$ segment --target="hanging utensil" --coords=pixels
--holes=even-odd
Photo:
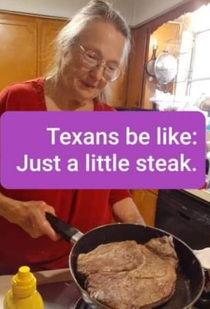
[[[177,59],[166,51],[163,51],[162,53],[158,55],[157,59],[156,59],[154,68],[155,76],[159,84],[165,85],[171,82],[175,77],[177,73],[178,68],[178,64]]]
[[[151,58],[147,63],[145,67],[146,72],[149,76],[154,77],[155,77],[155,68],[154,70],[155,66],[156,56],[157,47],[153,47],[152,57]]]

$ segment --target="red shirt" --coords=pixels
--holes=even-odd
[[[111,206],[118,201],[130,196],[128,191],[124,190],[7,190],[0,186],[0,191],[5,195],[16,200],[23,201],[41,200],[54,207],[57,216],[77,228],[84,233],[98,226],[110,223],[112,217],[111,210]],[[68,267],[68,259],[71,245],[61,239],[55,242],[51,241],[46,235],[36,239],[31,238],[28,234],[17,225],[11,223],[0,216],[0,273],[4,274],[15,273],[19,266],[26,265],[30,266],[33,271],[45,269],[55,269]],[[5,111],[46,111],[45,100],[43,86],[44,78],[40,78],[29,81],[11,85],[4,89],[0,94],[0,115]],[[111,111],[114,109],[105,104],[100,104],[94,101],[94,111]]]

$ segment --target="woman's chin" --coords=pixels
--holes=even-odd
[[[84,91],[79,91],[77,92],[77,96],[80,100],[84,100],[86,101],[91,100],[98,96],[98,93],[95,91],[86,91],[82,90]]]

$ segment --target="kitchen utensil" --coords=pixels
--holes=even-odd
[[[154,77],[155,75],[155,71],[154,67],[155,69],[156,53],[156,49],[153,49],[152,57],[151,58],[147,63],[145,67],[146,71],[148,75]]]
[[[83,235],[80,231],[50,214],[46,213],[46,217],[50,224],[61,237],[67,241],[75,243],[71,251],[69,259],[69,265],[72,277],[82,293],[83,300],[92,307],[111,309],[92,298],[91,298],[85,289],[84,282],[84,276],[81,276],[77,271],[77,258],[80,253],[86,253],[94,249],[99,245],[114,242],[129,240],[134,240],[141,245],[153,238],[165,236],[170,236],[170,234],[160,229],[133,224],[121,223],[123,224],[113,224],[99,227],[94,229]],[[183,309],[190,308],[196,301],[202,293],[204,285],[204,274],[200,263],[190,248],[183,242],[179,239],[173,236],[174,244],[179,260],[179,267],[177,271],[177,279],[175,292],[169,301],[159,306],[158,309]]]
[[[159,84],[167,84],[171,82],[173,80],[177,73],[178,65],[177,60],[174,56],[170,55],[166,50],[158,55],[157,59],[156,59],[154,68],[155,76]]]

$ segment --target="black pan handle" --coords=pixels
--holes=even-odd
[[[68,242],[74,243],[80,239],[83,235],[79,230],[75,228],[63,221],[53,215],[49,213],[46,213],[46,218],[51,225],[52,227],[62,238],[63,239]]]

